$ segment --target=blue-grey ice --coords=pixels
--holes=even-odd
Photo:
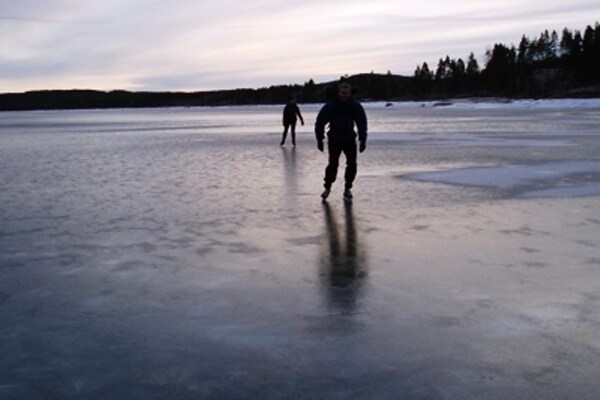
[[[337,181],[327,204],[320,202],[326,155],[319,153],[311,130],[318,105],[300,105],[307,124],[298,128],[297,148],[279,146],[282,106],[125,110],[0,112],[0,399],[13,399],[557,399],[597,400],[600,394],[600,100],[465,102],[439,108],[430,103],[365,104],[370,123],[369,147],[360,157],[353,204],[342,201],[343,184]]]

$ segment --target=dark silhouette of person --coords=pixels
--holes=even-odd
[[[318,149],[323,152],[324,148],[325,126],[329,126],[327,134],[329,159],[325,172],[324,185],[325,189],[321,195],[324,200],[329,196],[332,184],[336,181],[340,155],[344,153],[346,160],[344,198],[348,200],[352,199],[352,186],[357,173],[357,150],[355,124],[358,131],[359,149],[361,153],[366,149],[367,131],[367,119],[366,114],[361,104],[352,97],[352,87],[347,83],[341,83],[338,88],[338,94],[333,100],[329,101],[323,106],[318,114],[315,125],[315,131]]]
[[[327,299],[329,303],[344,314],[351,314],[355,310],[357,301],[362,289],[364,280],[367,276],[366,254],[358,239],[351,202],[344,202],[345,214],[345,238],[341,235],[334,213],[328,202],[323,202],[326,233],[328,241],[327,255],[321,258],[321,274],[323,283],[326,287]]]
[[[295,130],[298,117],[304,126],[304,120],[302,116],[299,108],[296,103],[294,98],[290,97],[283,111],[283,123],[284,129],[282,139],[280,144],[282,147],[285,143],[287,134],[289,129],[291,128],[291,133],[292,143],[295,147]]]

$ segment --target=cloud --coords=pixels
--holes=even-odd
[[[539,0],[529,2],[482,0],[476,3],[463,0],[451,2],[436,0],[425,2],[377,0],[366,3],[362,1],[307,0],[293,3],[279,0],[260,0],[249,2],[238,0],[201,1],[175,0],[168,2],[154,0],[52,1],[23,0],[0,12],[0,34],[3,38],[0,54],[0,91],[20,91],[29,89],[86,87],[102,89],[160,90],[194,90],[265,86],[278,83],[304,82],[309,79],[334,79],[345,73],[391,70],[396,73],[411,74],[415,66],[425,61],[434,64],[440,56],[467,57],[471,50],[481,58],[486,48],[496,42],[508,43],[517,42],[522,34],[534,36],[544,29],[583,28],[591,22],[588,15],[600,15],[600,6],[590,1],[573,1],[566,5],[555,5]]]

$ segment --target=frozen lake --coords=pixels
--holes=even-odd
[[[318,105],[300,106],[308,124],[298,128],[297,148],[279,148],[281,107],[249,107],[0,113],[0,399],[284,399],[599,399],[600,391],[600,100],[486,103],[433,107],[431,103],[366,104],[370,125],[368,148],[360,157],[353,204],[342,202],[343,185],[338,179],[328,203],[320,202],[326,155],[317,151],[312,129]]]

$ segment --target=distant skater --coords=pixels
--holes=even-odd
[[[282,147],[285,143],[287,134],[289,129],[291,128],[291,136],[293,147],[296,144],[295,139],[295,129],[298,117],[300,120],[302,125],[304,125],[304,120],[302,116],[299,108],[294,99],[295,98],[290,97],[283,111],[283,123],[284,129],[282,139],[280,144]]]
[[[357,172],[357,149],[355,124],[358,132],[359,148],[361,153],[366,149],[367,131],[367,117],[361,104],[352,97],[352,88],[347,82],[339,85],[337,97],[326,103],[319,112],[315,125],[315,131],[318,149],[322,152],[324,151],[324,128],[329,123],[329,128],[327,133],[329,160],[325,171],[324,184],[325,189],[321,195],[324,201],[329,196],[332,185],[336,179],[340,156],[343,152],[346,158],[345,181],[345,190],[343,195],[346,200],[351,200],[353,196],[351,191]]]

